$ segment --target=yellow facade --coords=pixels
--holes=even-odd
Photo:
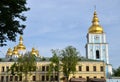
[[[87,61],[81,60],[83,61],[79,61],[76,67],[76,72],[74,74],[70,74],[70,75],[69,79],[74,77],[75,78],[86,78],[84,79],[91,78],[106,78],[105,75],[105,63],[101,61]],[[59,80],[60,82],[64,82],[62,81],[64,80],[60,79],[64,77],[62,70],[62,68],[58,75],[57,71],[56,73],[53,71],[50,76],[48,73],[48,69],[47,69],[49,66],[50,62],[48,61],[40,61],[38,62],[37,63],[37,69],[34,73],[33,71],[32,74],[28,74],[28,78],[29,82],[50,82],[51,78],[51,76],[54,78],[59,76]],[[20,77],[18,75],[14,75],[14,76],[10,73],[7,72],[7,68],[8,70],[14,62],[0,62],[0,82],[13,82],[14,79],[14,82],[18,82],[23,82],[25,78],[23,74],[22,79],[21,81],[20,81]],[[86,68],[87,66],[89,69],[89,70]],[[100,68],[103,67],[102,69]],[[11,79],[12,76],[12,81]],[[58,82],[58,81],[54,81],[57,82]]]
[[[83,78],[87,78],[85,79],[90,78],[105,78],[105,63],[103,62],[89,61],[81,61],[81,63],[80,61],[76,67],[77,70],[74,76],[77,78],[82,77]],[[89,70],[87,72],[86,68],[88,65]],[[79,66],[81,66],[81,71],[79,70]],[[103,71],[101,71],[101,67],[103,67]],[[94,70],[94,66],[95,68],[97,70]],[[71,77],[73,76],[72,74]]]

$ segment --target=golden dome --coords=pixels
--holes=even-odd
[[[12,53],[12,50],[13,49],[9,48],[6,55],[10,55],[11,57]]]
[[[91,27],[89,29],[89,33],[103,33],[104,32],[103,29],[99,24],[99,19],[98,19],[96,11],[94,13],[94,17],[93,18]]]
[[[14,55],[18,55],[18,51],[17,46],[15,46],[13,51],[12,54]]]
[[[37,56],[39,55],[39,51],[34,49],[33,47],[31,53],[31,54]]]
[[[39,51],[37,50],[36,49],[36,54],[39,55]]]
[[[26,48],[23,43],[23,39],[21,35],[19,39],[19,44],[17,45],[17,49],[20,50],[25,50]]]

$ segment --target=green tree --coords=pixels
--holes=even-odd
[[[120,67],[116,68],[118,69],[113,69],[113,76],[115,76],[120,77]]]
[[[58,82],[59,82],[59,75],[60,65],[59,56],[58,55],[60,54],[58,50],[51,50],[53,55],[50,59],[51,62],[49,68],[49,74],[53,73],[51,72],[57,73],[58,78]],[[53,78],[50,79],[55,80],[55,76],[54,75],[56,74],[53,74]]]
[[[36,60],[35,56],[29,53],[26,53],[25,55],[18,58],[17,62],[14,63],[11,67],[9,71],[11,71],[11,74],[14,75],[16,74],[20,76],[24,75],[25,77],[25,82],[29,81],[28,80],[27,78],[28,74],[32,72],[32,71],[36,71],[37,67],[36,66]]]
[[[79,56],[77,55],[79,54],[76,49],[77,48],[71,47],[73,46],[69,46],[67,47],[63,50],[61,52],[61,59],[63,71],[64,75],[67,79],[68,82],[69,76],[72,72],[73,75],[76,70],[76,66],[78,61]]]
[[[26,26],[20,23],[22,21],[26,21],[26,16],[24,16],[23,12],[27,11],[30,9],[26,7],[26,0],[0,0],[0,46],[4,46],[7,44],[4,42],[11,41],[15,41],[16,39],[17,34],[23,34],[23,30],[25,27]]]

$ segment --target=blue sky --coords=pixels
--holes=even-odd
[[[119,55],[120,47],[120,39],[119,35],[120,29],[120,13],[119,9],[120,5],[119,6],[120,0],[73,0],[28,0],[28,2],[27,6],[31,8],[31,10],[24,14],[27,16],[27,20],[25,23],[27,27],[26,28],[24,31],[24,45],[26,46],[27,50],[31,50],[32,46],[33,47],[39,50],[41,56],[52,56],[51,49],[62,49],[70,45],[76,47],[83,57],[84,55],[85,57],[85,51],[86,37],[88,30],[88,29],[91,25],[92,17],[93,17],[94,7],[96,4],[96,8],[98,16],[100,21],[100,25],[104,28],[104,32],[105,32],[107,37],[107,41],[109,44],[109,53],[110,63],[114,66],[112,67],[116,67],[120,66],[119,61],[120,63],[120,53]],[[17,42],[8,42],[8,46],[1,48],[2,52],[0,52],[5,54],[0,56],[4,57],[5,56],[7,49],[7,48],[11,47],[11,48],[18,44],[18,40],[17,38]]]

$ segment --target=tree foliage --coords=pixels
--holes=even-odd
[[[16,39],[17,34],[23,34],[23,30],[25,27],[25,25],[21,24],[20,21],[26,21],[26,18],[23,13],[24,12],[29,10],[30,9],[26,7],[26,0],[0,0],[0,46],[5,46],[6,44],[5,42],[9,41],[7,40],[11,41],[15,41]]]
[[[113,76],[115,76],[120,77],[120,67],[116,68],[118,69],[113,69]]]
[[[55,69],[57,71],[59,71],[59,67],[58,69],[59,65],[58,67],[59,63],[59,59],[58,52],[57,50],[52,50],[52,54],[54,55],[50,58],[50,60],[53,66],[54,64],[55,66],[54,70]]]
[[[18,58],[17,62],[14,63],[11,67],[9,71],[11,71],[12,76],[13,75],[17,74],[18,75],[23,75],[24,73],[25,77],[25,82],[27,82],[27,77],[28,73],[32,73],[31,72],[36,70],[37,66],[36,68],[36,61],[35,56],[29,53],[26,53],[25,55]]]
[[[58,76],[58,82],[59,82],[59,76],[60,64],[59,55],[58,57],[59,53],[58,50],[52,50],[52,53],[53,55],[50,59],[51,62],[49,66],[49,76],[54,70],[55,74],[56,72]],[[55,80],[55,77],[51,78],[51,79]]]
[[[67,47],[63,50],[61,52],[61,59],[63,70],[63,74],[64,72],[65,78],[66,76],[68,81],[69,76],[72,72],[73,75],[76,70],[76,66],[78,61],[78,54],[79,54],[76,49],[77,48],[71,47],[73,46],[69,46]]]

